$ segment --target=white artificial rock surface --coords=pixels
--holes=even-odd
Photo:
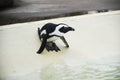
[[[94,63],[92,62],[101,63],[108,63],[112,61],[119,61],[120,53],[120,11],[115,11],[111,12],[95,14],[69,17],[54,19],[45,20],[32,22],[23,23],[15,24],[10,25],[0,26],[0,77],[1,79],[7,77],[8,77],[8,80],[11,78],[14,80],[14,77],[18,76],[20,78],[25,75],[37,71],[39,72],[41,68],[43,68],[48,65],[53,64],[60,63],[60,64],[64,63],[68,65],[73,65],[89,63]],[[66,48],[62,41],[61,40],[55,41],[59,48],[60,46],[61,51],[57,52],[47,52],[45,49],[42,54],[38,54],[36,53],[39,48],[41,43],[38,36],[37,31],[38,27],[42,28],[41,27],[45,24],[50,22],[51,23],[65,23],[69,25],[74,28],[76,29],[74,30],[76,31],[65,34],[65,37],[68,42],[70,46],[70,48]],[[36,80],[34,79],[39,80],[39,77],[36,75],[33,76],[35,77],[31,77],[26,79],[17,79],[16,77],[16,80]]]

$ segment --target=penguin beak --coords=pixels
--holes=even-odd
[[[71,27],[69,27],[70,32],[71,31],[75,31],[75,29]]]

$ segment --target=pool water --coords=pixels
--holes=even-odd
[[[72,61],[72,59],[67,62],[67,60],[63,62],[58,62],[52,63],[34,71],[26,74],[24,74],[17,76],[13,76],[1,79],[0,80],[120,80],[120,63],[119,56],[115,57],[109,57],[105,59],[101,59],[101,58],[97,60],[76,60]]]
[[[74,66],[74,64],[70,66],[71,65],[61,64],[56,64],[50,65],[42,69],[42,72],[40,73],[41,77],[41,80],[120,80],[120,65],[116,65],[120,63],[114,63],[112,64],[90,64],[80,65]]]

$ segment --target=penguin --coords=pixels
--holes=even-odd
[[[38,30],[38,34],[41,42],[42,42],[40,47],[38,51],[36,52],[39,54],[41,54],[43,51],[45,47],[47,50],[48,51],[54,51],[55,49],[56,52],[60,51],[60,50],[56,44],[54,42],[55,40],[60,39],[63,41],[66,46],[66,47],[70,47],[69,46],[65,38],[64,39],[64,34],[70,31],[75,31],[75,29],[71,27],[66,24],[62,23],[58,24],[50,23],[48,23],[44,25],[41,29],[39,27]]]

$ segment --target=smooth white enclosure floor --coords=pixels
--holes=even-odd
[[[120,11],[115,11],[111,12],[95,14],[69,17],[54,19],[39,21],[24,23],[10,25],[0,26],[0,80],[120,80]],[[68,42],[70,46],[70,48],[66,48],[62,41],[57,39],[56,44],[60,47],[61,51],[57,52],[47,52],[46,50],[41,54],[36,54],[36,53],[39,48],[41,43],[39,40],[37,32],[37,28],[42,26],[48,22],[55,23],[65,23],[75,28],[75,32],[70,32],[65,35],[65,37]]]

